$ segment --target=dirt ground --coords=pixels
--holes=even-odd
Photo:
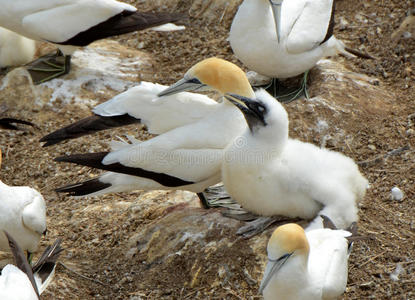
[[[45,107],[41,110],[25,106],[18,110],[11,110],[9,115],[34,121],[40,128],[16,132],[2,131],[0,135],[1,146],[4,157],[1,179],[8,184],[33,186],[41,191],[47,201],[48,235],[41,243],[41,249],[60,236],[66,249],[57,268],[54,282],[44,294],[44,299],[259,299],[258,288],[262,275],[260,271],[262,263],[245,241],[233,236],[234,232],[219,232],[228,235],[233,244],[231,254],[220,248],[211,254],[205,265],[232,265],[231,277],[216,285],[217,269],[206,268],[197,284],[188,284],[194,260],[202,259],[203,254],[193,253],[188,257],[177,257],[165,268],[160,261],[149,265],[142,254],[126,259],[131,237],[162,216],[156,207],[163,206],[166,196],[173,196],[174,192],[151,193],[151,201],[141,205],[138,213],[130,208],[140,199],[147,197],[145,192],[122,193],[100,197],[78,199],[59,196],[52,189],[69,183],[95,176],[98,172],[53,162],[53,157],[69,153],[108,150],[107,142],[117,134],[134,133],[134,126],[115,132],[104,132],[87,138],[45,149],[37,141],[47,133],[91,114],[88,107],[57,104],[53,107]],[[349,281],[343,299],[415,299],[415,81],[415,26],[407,29],[413,33],[392,42],[391,36],[399,27],[409,10],[415,7],[413,1],[354,0],[337,0],[335,35],[349,46],[371,54],[375,60],[334,58],[353,72],[365,74],[379,80],[375,84],[381,86],[393,100],[373,108],[367,100],[361,111],[346,120],[337,120],[349,138],[339,141],[327,142],[326,147],[344,153],[360,163],[361,171],[369,180],[371,187],[360,207],[359,232],[369,238],[355,244],[349,263]],[[176,10],[185,12],[193,8],[187,30],[183,32],[159,33],[148,31],[138,34],[125,35],[117,38],[122,44],[151,54],[155,72],[145,79],[169,85],[179,79],[190,66],[206,57],[217,56],[242,65],[233,54],[227,40],[234,9],[219,11],[220,19],[210,19],[202,14],[211,1],[183,1],[174,1]],[[322,135],[312,134],[305,125],[311,117],[307,115],[305,99],[286,105],[291,122],[291,136],[317,144],[322,144]],[[168,4],[158,9],[159,1],[125,1],[147,9],[164,10],[171,8]],[[399,187],[405,194],[403,201],[391,201],[389,192],[393,186]],[[310,90],[312,95],[330,93],[313,88],[312,82],[320,77],[312,73]],[[272,231],[268,230],[261,242],[262,248]],[[400,270],[398,280],[393,280],[390,275]],[[326,115],[329,121],[336,123],[335,116]],[[360,90],[363,99],[365,94],[364,87],[355,87]],[[195,10],[195,2],[201,3]],[[18,104],[17,99],[9,100]]]

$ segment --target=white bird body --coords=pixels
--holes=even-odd
[[[34,189],[24,186],[8,186],[0,181],[0,230],[4,230],[14,237],[21,248],[32,253],[36,251],[41,235],[46,231],[46,213],[45,202],[41,194]],[[4,234],[0,232],[0,251],[9,251],[8,241]]]
[[[275,78],[288,78],[296,76],[312,68],[322,57],[335,55],[339,52],[352,56],[344,48],[344,44],[333,36],[325,41],[331,19],[333,4],[333,0],[286,0],[282,1],[281,11],[280,30],[281,35],[278,42],[274,18],[269,0],[244,0],[235,16],[231,27],[229,39],[232,48],[235,54],[246,66],[260,74]]]
[[[349,243],[346,238],[352,234],[350,232],[341,230],[326,229],[317,229],[306,232],[304,238],[308,245],[308,252],[297,249],[287,250],[280,248],[288,248],[280,245],[272,236],[268,245],[268,259],[273,260],[268,262],[264,273],[264,277],[261,287],[265,300],[275,300],[279,299],[290,300],[306,299],[309,300],[323,300],[336,299],[344,293],[347,284],[348,272]],[[280,267],[277,271],[272,270],[275,260],[287,252],[293,253]],[[287,224],[289,226],[298,225],[294,224]],[[299,229],[302,233],[304,236],[304,231]]]
[[[17,267],[8,263],[1,272],[0,281],[0,299],[9,300],[37,300],[39,299],[27,275]]]
[[[114,16],[119,14],[125,10],[133,12],[137,9],[127,4],[113,0],[15,0],[11,1],[5,0],[0,0],[0,25],[22,35],[34,40],[45,41],[57,44],[62,43],[72,38],[78,34]],[[77,49],[70,45],[59,45],[59,47],[65,55],[70,55]]]
[[[356,203],[364,196],[368,181],[362,176],[353,160],[339,153],[317,147],[311,144],[288,138],[288,116],[283,106],[266,92],[262,90],[256,92],[257,99],[261,100],[269,110],[267,114],[272,116],[272,122],[254,132],[248,129],[240,136],[236,138],[237,142],[231,143],[225,150],[225,159],[222,166],[222,179],[225,187],[233,199],[240,203],[243,208],[254,213],[265,216],[280,215],[310,219],[314,217],[319,213],[326,215],[340,228],[345,228],[357,219],[357,208]],[[315,223],[309,228],[317,228],[322,226],[320,218],[316,218]]]
[[[0,68],[13,66],[17,66],[22,65],[31,61],[34,57],[36,50],[35,41],[24,37],[4,28],[0,27]]]

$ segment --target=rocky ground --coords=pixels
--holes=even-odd
[[[62,238],[65,249],[53,283],[44,294],[45,299],[259,299],[258,290],[266,257],[266,243],[273,229],[246,241],[235,234],[241,223],[222,217],[219,210],[205,211],[199,208],[196,198],[192,193],[163,191],[123,193],[93,198],[73,198],[59,196],[53,191],[56,187],[96,176],[98,171],[53,162],[53,158],[62,154],[106,150],[110,140],[126,133],[147,139],[149,135],[133,126],[84,138],[48,148],[41,148],[38,140],[45,134],[88,115],[92,106],[106,100],[142,80],[170,84],[179,79],[190,66],[205,57],[218,56],[242,65],[232,53],[226,38],[239,1],[203,0],[129,1],[141,9],[176,10],[191,13],[187,31],[170,33],[146,32],[121,36],[113,41],[101,42],[78,54],[74,61],[74,72],[65,78],[37,87],[32,87],[20,70],[16,70],[0,84],[0,103],[8,105],[7,115],[29,120],[37,124],[38,128],[15,132],[1,131],[0,137],[3,160],[1,178],[6,184],[32,186],[41,191],[47,201],[48,235],[41,243],[41,249],[58,237]],[[335,34],[350,46],[371,54],[375,60],[352,59],[341,57],[323,61],[312,71],[310,84],[311,100],[301,100],[285,105],[289,113],[291,136],[344,153],[359,163],[362,173],[369,179],[371,186],[360,206],[359,232],[369,238],[356,243],[350,259],[348,287],[342,299],[415,299],[415,101],[414,97],[415,25],[410,19],[400,27],[410,9],[414,9],[412,1],[356,1],[338,0]],[[390,190],[397,185],[404,193],[403,201],[390,200]],[[50,49],[41,44],[41,52]]]

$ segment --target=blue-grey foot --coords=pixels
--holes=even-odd
[[[309,95],[307,89],[307,84],[308,74],[309,70],[303,74],[303,78],[301,80],[300,86],[291,87],[287,87],[280,82],[277,78],[273,78],[270,84],[264,88],[280,102],[284,103],[288,103],[301,98],[304,97],[309,100]]]
[[[239,206],[227,193],[224,188],[223,185],[215,185],[217,186],[210,187],[206,189],[203,193],[197,193],[198,196],[200,200],[202,207],[206,209],[211,208],[225,207],[226,208],[234,208],[235,206]]]
[[[57,50],[56,52],[45,55],[30,63],[26,65],[26,68],[30,74],[32,78],[34,84],[39,84],[67,74],[70,70],[71,56],[69,55],[64,55],[61,51]]]
[[[282,216],[263,217],[257,216],[257,219],[254,220],[246,223],[247,224],[243,226],[238,229],[237,234],[247,239],[252,237],[261,233],[271,226],[271,225],[297,221],[300,219],[295,219]]]

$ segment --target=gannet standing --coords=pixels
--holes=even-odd
[[[349,53],[342,42],[333,36],[334,20],[334,0],[244,0],[240,6],[233,20],[229,38],[230,44],[235,54],[247,67],[256,72],[269,77],[282,79],[294,77],[310,70],[323,57],[330,56],[340,53],[350,56],[358,53],[352,50],[353,54]],[[296,91],[291,95],[287,95],[290,100],[299,96],[303,91],[308,98],[306,90],[306,73],[301,89]]]
[[[35,41],[24,37],[15,33],[4,28],[0,27],[0,69],[13,66],[17,66],[25,64],[33,60],[36,50]]]
[[[195,96],[190,93],[173,95],[186,90],[198,90],[210,87],[222,94],[236,90],[245,95],[255,96],[253,91],[243,71],[234,64],[218,58],[209,58],[193,66],[178,83],[163,91],[158,91],[160,98],[153,93],[145,99],[135,92],[127,92],[97,107],[93,112],[100,113],[92,118],[97,120],[107,116],[109,121],[117,118],[129,120],[134,119],[149,125],[150,133],[156,131],[159,135],[147,141],[117,144],[111,152],[81,154],[62,157],[56,160],[74,163],[110,171],[90,181],[59,188],[57,192],[66,192],[73,196],[93,195],[114,192],[137,190],[170,189],[182,189],[199,193],[209,186],[220,182],[223,148],[247,127],[241,112],[226,100],[220,103],[201,95]],[[64,139],[76,137],[96,130],[103,129],[102,125],[87,128],[82,120],[42,139],[50,145]],[[155,91],[160,89],[153,85]],[[123,121],[114,124],[122,125]]]
[[[263,295],[265,300],[275,300],[279,299],[290,300],[306,299],[310,300],[337,299],[345,291],[348,275],[349,242],[346,237],[352,236],[350,232],[342,230],[318,229],[305,232],[298,224],[290,223],[276,228],[267,245],[268,260],[259,292]]]
[[[244,209],[262,216],[268,216],[279,215],[311,219],[321,214],[330,218],[338,228],[345,228],[358,219],[357,210],[357,202],[364,198],[368,182],[360,173],[354,161],[340,153],[320,148],[312,144],[288,138],[288,116],[283,106],[265,91],[261,90],[256,92],[256,100],[236,95],[230,95],[224,96],[237,106],[243,113],[249,128],[225,149],[224,160],[222,167],[222,180],[227,191]],[[310,225],[310,229],[323,227],[321,220],[318,216]]]
[[[62,53],[55,56],[47,56],[32,64],[29,70],[32,76],[36,76],[36,83],[46,81],[69,72],[71,55],[79,47],[86,46],[96,40],[160,25],[170,22],[174,22],[183,18],[182,14],[164,13],[138,12],[135,7],[125,3],[113,0],[0,0],[0,26],[4,27],[19,34],[31,39],[56,44]]]
[[[10,249],[15,259],[16,266],[9,264],[2,269],[0,279],[0,299],[5,299],[34,300],[38,300],[40,295],[46,288],[51,281],[53,277],[57,260],[62,250],[60,246],[60,239],[56,240],[52,246],[48,246],[36,264],[32,268],[30,266],[17,242],[6,232],[3,232],[7,237],[10,247]]]

